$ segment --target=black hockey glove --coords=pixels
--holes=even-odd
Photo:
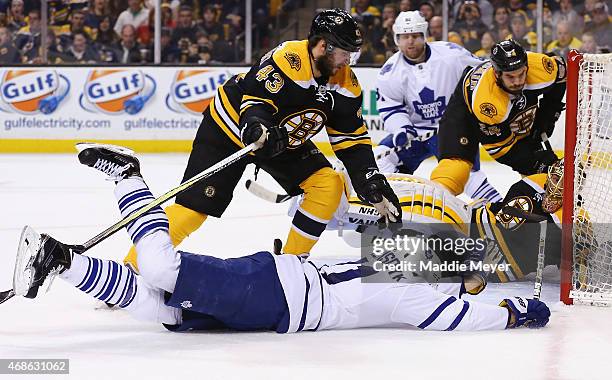
[[[534,157],[533,174],[546,173],[550,165],[559,160],[559,159],[553,151],[546,149],[541,149],[534,152]]]
[[[364,181],[360,184],[359,188],[355,188],[360,199],[373,205],[377,210],[381,216],[379,220],[379,225],[386,225],[390,223],[399,223],[395,226],[401,226],[402,218],[402,212],[399,200],[386,179],[384,175],[380,174],[377,169],[373,169],[366,172]]]
[[[538,110],[536,112],[533,128],[532,136],[537,141],[541,141],[541,135],[544,131],[549,138],[551,136],[554,130],[556,122],[565,108],[565,103],[559,102],[556,104],[551,104],[552,102],[547,102],[544,98],[540,99]]]
[[[285,151],[288,146],[288,132],[284,127],[274,126],[262,119],[254,117],[248,120],[242,130],[241,137],[242,142],[246,145],[254,142],[259,147],[255,151],[256,155],[263,158],[272,158]]]

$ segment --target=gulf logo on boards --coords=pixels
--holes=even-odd
[[[172,110],[179,113],[190,113],[196,115],[200,115],[206,108],[215,95],[216,91],[232,74],[226,71],[201,69],[195,69],[193,70],[179,70],[177,71],[169,93],[166,98],[166,104]]]
[[[13,69],[2,72],[0,86],[0,111],[30,115],[42,113],[47,114],[53,113],[68,94],[70,89],[70,82],[64,75],[58,74],[56,70],[42,69]]]
[[[157,85],[154,79],[150,76],[137,69],[96,69],[90,71],[87,77],[82,94],[79,99],[81,107],[86,110],[92,112],[110,114],[119,114],[124,112],[133,115],[139,113],[145,106],[155,93]]]

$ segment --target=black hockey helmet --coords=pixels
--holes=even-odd
[[[357,23],[346,10],[336,8],[323,11],[316,15],[312,22],[309,37],[318,36],[322,36],[330,45],[352,52],[358,52],[363,42],[361,32]]]
[[[507,72],[517,70],[527,65],[527,54],[523,47],[511,38],[510,40],[505,40],[498,43],[493,47],[491,57],[493,68],[497,71]]]

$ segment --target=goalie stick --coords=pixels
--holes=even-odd
[[[90,239],[82,245],[72,245],[66,244],[66,247],[79,254],[83,253],[95,246],[150,210],[164,203],[174,197],[178,194],[188,189],[200,181],[218,172],[228,166],[241,159],[251,152],[257,149],[256,143],[252,143],[248,145],[186,181],[157,198],[142,208],[119,221]],[[15,289],[0,292],[0,304],[15,296],[16,294]],[[22,248],[20,243],[20,249]]]
[[[249,192],[262,199],[274,203],[282,203],[292,198],[293,196],[286,194],[280,194],[272,191],[250,179],[246,181],[245,186]],[[437,132],[432,130],[413,138],[407,140],[406,144],[394,147],[376,156],[375,160],[379,160],[392,154],[408,148],[411,146],[412,141],[425,141],[433,137]]]
[[[543,274],[545,255],[546,234],[547,228],[547,218],[544,216],[524,211],[524,210],[509,206],[505,206],[501,209],[503,213],[509,215],[527,220],[527,221],[539,223],[540,227],[536,273],[534,288],[534,294],[533,292],[534,299],[539,299],[541,295],[542,284],[543,280]]]

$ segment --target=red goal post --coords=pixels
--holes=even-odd
[[[562,248],[560,298],[566,304],[581,303],[610,305],[612,299],[612,54],[581,54],[572,50],[568,56],[567,75],[565,142],[564,167],[564,202],[562,224]]]

